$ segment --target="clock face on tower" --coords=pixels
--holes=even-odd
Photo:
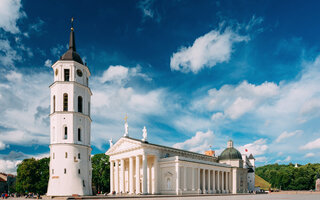
[[[80,77],[82,77],[82,72],[79,68],[77,71],[77,75]]]

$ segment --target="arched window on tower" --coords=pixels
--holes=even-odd
[[[82,110],[83,106],[83,100],[81,96],[78,96],[78,112],[80,112],[82,113],[83,108]]]
[[[64,93],[63,98],[63,111],[68,111],[68,94],[66,93]]]
[[[68,128],[66,127],[64,127],[64,138],[65,140],[68,139]]]
[[[82,129],[78,128],[78,141],[81,141],[81,130]]]
[[[68,69],[64,69],[64,81],[69,81],[70,77],[70,70]]]
[[[53,112],[55,112],[55,108],[56,104],[55,99],[55,94],[53,97]]]

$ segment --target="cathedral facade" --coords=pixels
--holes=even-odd
[[[249,188],[254,188],[254,174],[249,175],[254,168],[254,158],[250,159],[243,155],[233,147],[233,141],[228,141],[227,148],[223,151],[219,157],[192,152],[165,146],[149,143],[146,139],[145,135],[142,140],[131,138],[126,134],[114,144],[110,143],[110,149],[105,153],[109,156],[110,166],[110,191],[117,194],[125,193],[132,194],[174,194],[178,195],[189,194],[209,194],[230,193],[234,194],[241,193],[247,193]],[[144,127],[144,135],[147,133]]]

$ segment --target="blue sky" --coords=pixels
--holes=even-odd
[[[75,29],[77,50],[91,70],[90,86],[93,92],[92,101],[92,127],[91,131],[93,154],[105,152],[109,147],[109,139],[117,140],[124,134],[124,115],[128,113],[129,136],[141,139],[143,126],[147,126],[149,142],[200,152],[212,148],[219,154],[226,146],[227,140],[233,139],[236,147],[243,153],[246,149],[256,157],[258,165],[273,163],[297,163],[301,164],[319,162],[320,144],[320,26],[316,23],[320,16],[318,10],[319,2],[313,0],[307,4],[302,1],[163,1],[156,0],[124,1],[40,1],[0,0],[0,171],[12,172],[16,169],[15,165],[25,158],[33,156],[39,158],[49,155],[49,85],[54,81],[51,66],[67,49],[70,27],[70,17],[75,16]]]

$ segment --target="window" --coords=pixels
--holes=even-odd
[[[89,154],[89,159],[88,159],[90,162],[90,156]]]
[[[63,111],[68,111],[68,94],[65,93],[63,96]]]
[[[78,159],[80,159],[80,153],[78,153]]]
[[[53,153],[53,159],[55,159],[55,153]]]
[[[86,77],[86,84],[88,87],[88,77]]]
[[[81,130],[82,129],[78,128],[78,141],[81,141]]]
[[[52,169],[52,174],[54,174],[54,169]]]
[[[64,173],[65,175],[67,171],[65,167],[64,169]]]
[[[85,187],[85,181],[83,179],[83,187]]]
[[[167,178],[167,189],[170,190],[171,188],[171,179],[169,178]]]
[[[55,94],[53,97],[53,112],[55,112],[55,104],[56,106],[55,99]]]
[[[83,100],[81,96],[78,96],[78,112],[81,112],[82,113],[83,108],[82,110],[83,105],[82,107],[83,103]]]
[[[68,153],[66,151],[65,153],[65,158],[69,157],[68,156]]]
[[[64,127],[64,138],[65,140],[68,139],[68,128],[66,127]]]
[[[80,169],[78,169],[78,174],[80,174]]]
[[[70,75],[70,70],[68,69],[64,69],[64,81],[69,81]]]

